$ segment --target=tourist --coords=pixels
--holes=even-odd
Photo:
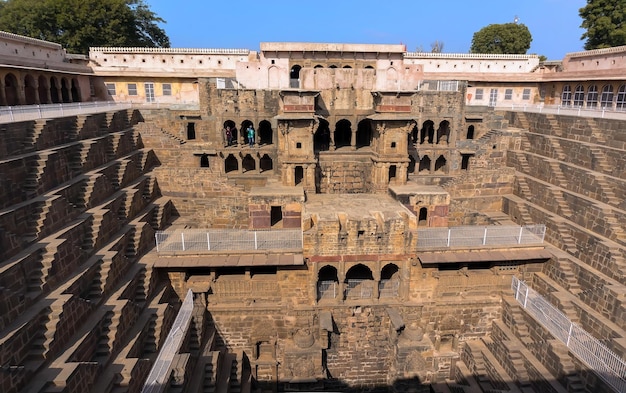
[[[226,126],[225,133],[226,138],[227,142],[227,146],[231,146],[232,145],[233,135],[230,126]]]
[[[255,139],[255,131],[252,125],[249,125],[248,129],[247,130],[247,134],[249,145],[250,147],[254,147]]]

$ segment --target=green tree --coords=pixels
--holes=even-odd
[[[170,47],[169,39],[164,30],[157,25],[166,22],[150,10],[143,0],[0,0],[0,30],[58,43],[71,53],[88,54],[89,47],[98,46],[165,47]]]
[[[530,47],[532,39],[531,33],[525,25],[520,23],[508,23],[504,24],[491,24],[474,33],[470,50],[471,53],[513,54],[525,54]]]
[[[579,10],[579,14],[583,21],[580,27],[587,30],[581,37],[581,41],[587,39],[583,47],[587,50],[626,45],[626,0],[587,0],[587,5]]]

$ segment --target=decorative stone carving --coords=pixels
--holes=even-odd
[[[302,329],[298,329],[293,335],[293,340],[296,345],[300,348],[310,348],[315,342],[315,338],[310,329],[306,328]]]

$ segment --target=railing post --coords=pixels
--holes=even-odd
[[[181,234],[182,250],[185,251],[185,244],[184,237],[184,233],[181,233]]]
[[[528,296],[529,292],[529,288],[528,285],[526,285],[526,289],[524,301],[523,306],[523,308],[526,308],[527,304]]]
[[[569,328],[567,340],[566,345],[566,347],[570,348],[569,347],[570,339],[572,334],[573,326],[573,322],[570,322],[570,326]]]
[[[451,246],[450,245],[451,230],[449,227],[448,231],[447,242],[447,247]]]
[[[14,121],[14,117],[13,110],[11,106],[8,107],[11,121]]]
[[[38,103],[37,105],[38,115],[41,120],[42,117],[41,107]]]
[[[486,245],[487,233],[487,227],[485,227],[484,230],[483,240],[482,245]]]
[[[209,251],[211,250],[210,241],[210,237],[209,232],[206,233],[207,241],[207,246]]]
[[[518,240],[518,244],[521,244],[522,235],[523,233],[523,226],[520,226],[520,231]]]
[[[159,251],[159,246],[158,235],[159,234],[155,233],[155,237],[156,249],[158,253]]]
[[[256,250],[258,249],[257,238],[257,231],[255,231],[254,234],[254,249]]]

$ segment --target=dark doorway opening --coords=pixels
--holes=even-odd
[[[294,173],[295,179],[295,185],[298,185],[302,183],[304,176],[304,171],[302,166],[296,166],[295,169]]]
[[[202,154],[200,157],[200,167],[209,167],[209,159],[207,154]]]
[[[419,211],[418,224],[420,226],[427,226],[428,215],[428,211],[426,207],[422,207]]]
[[[281,206],[271,206],[270,216],[271,220],[271,226],[273,227],[281,223],[283,218],[282,210]]]
[[[190,140],[195,140],[196,138],[195,123],[191,122],[187,123],[187,139]]]

